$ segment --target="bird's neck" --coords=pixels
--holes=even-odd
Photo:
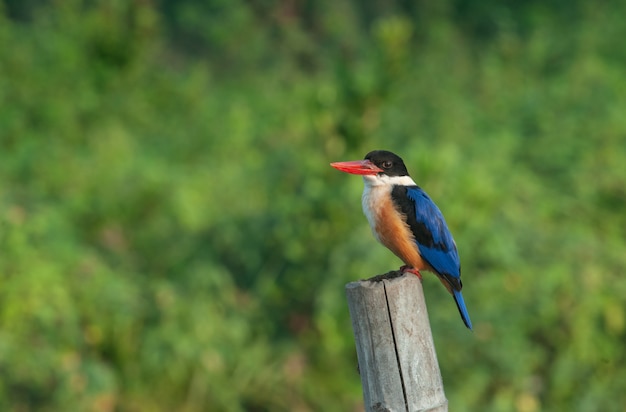
[[[407,186],[415,186],[416,184],[411,177],[407,175],[403,176],[388,176],[383,174],[381,175],[363,175],[364,184],[367,190],[368,186],[372,187],[383,186],[389,187],[389,191],[394,186],[398,185]]]
[[[362,177],[364,178],[364,189],[362,197],[362,205],[363,211],[369,223],[375,237],[380,241],[376,228],[379,223],[384,208],[394,208],[393,203],[391,201],[391,192],[394,186],[400,185],[409,186],[417,185],[410,176],[391,176],[381,175],[371,176],[367,175]]]

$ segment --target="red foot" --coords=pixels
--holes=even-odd
[[[407,272],[415,275],[421,280],[422,280],[422,276],[419,270],[416,269],[407,265],[403,265],[399,270],[405,273]]]

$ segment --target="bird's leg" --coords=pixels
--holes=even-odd
[[[404,273],[409,272],[407,273],[411,273],[415,275],[421,280],[422,280],[422,276],[419,270],[414,268],[407,265],[402,265],[399,270]]]

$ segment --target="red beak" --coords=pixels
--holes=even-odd
[[[370,161],[368,160],[362,160],[358,161],[353,161],[337,162],[329,164],[336,169],[347,173],[361,175],[375,175],[384,171],[379,168]]]

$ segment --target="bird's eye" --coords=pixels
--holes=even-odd
[[[390,161],[385,161],[382,163],[382,167],[385,169],[387,169],[391,168],[392,164],[392,162]]]

